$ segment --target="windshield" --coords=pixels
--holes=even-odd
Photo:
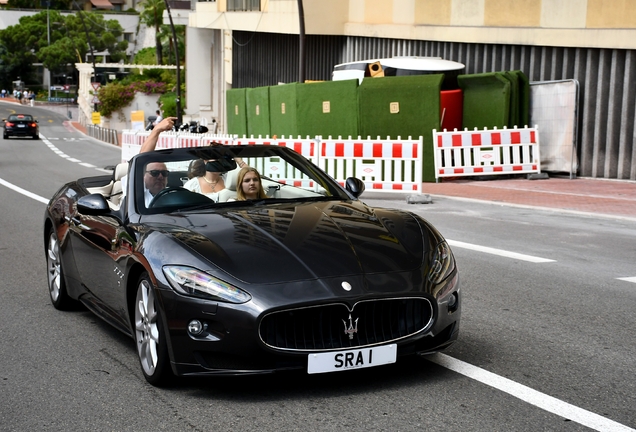
[[[214,146],[188,149],[163,150],[139,155],[135,158],[135,184],[136,206],[141,214],[145,214],[244,205],[263,205],[295,200],[352,199],[341,186],[308,160],[291,150],[283,147],[255,146]]]

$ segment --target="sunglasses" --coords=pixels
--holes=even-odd
[[[161,174],[164,178],[168,177],[169,173],[169,171],[167,170],[150,170],[145,172],[148,173],[153,177],[157,177]]]

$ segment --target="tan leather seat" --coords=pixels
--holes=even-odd
[[[119,209],[119,208],[123,194],[122,183],[121,178],[127,175],[129,164],[126,162],[117,165],[114,171],[114,182],[109,199],[109,205],[114,209]]]
[[[218,202],[226,202],[231,199],[235,200],[237,195],[236,194],[236,186],[238,174],[241,169],[242,168],[238,167],[231,171],[227,172],[224,182],[225,184],[225,189],[221,190],[218,195]]]

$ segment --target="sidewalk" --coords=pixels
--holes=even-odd
[[[440,196],[487,201],[508,205],[526,206],[585,213],[599,214],[636,221],[636,181],[583,178],[575,178],[552,176],[548,179],[529,180],[524,177],[510,178],[494,178],[490,180],[446,180],[440,183],[423,183],[422,192],[433,196]]]

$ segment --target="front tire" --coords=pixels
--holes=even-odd
[[[152,284],[147,273],[143,273],[139,279],[134,307],[135,331],[138,355],[145,379],[152,385],[159,386],[167,384],[172,377],[167,350],[166,336],[162,321],[161,314]]]
[[[61,256],[59,242],[54,228],[50,228],[49,239],[47,247],[47,277],[51,302],[56,309],[61,310],[66,310],[71,309],[75,302],[68,294],[64,277],[61,260]]]

